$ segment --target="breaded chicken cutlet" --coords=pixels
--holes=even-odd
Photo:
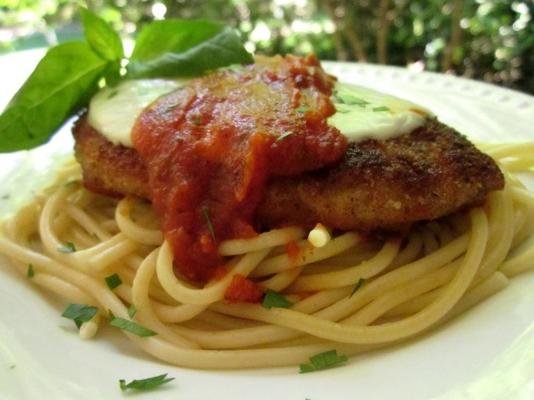
[[[345,157],[338,165],[291,177],[273,177],[268,184],[256,214],[256,223],[263,228],[290,225],[313,226],[319,222],[329,227],[346,230],[353,229],[364,231],[400,229],[418,221],[437,219],[466,207],[482,203],[489,191],[503,189],[505,179],[494,161],[474,147],[468,140],[453,129],[429,117],[425,124],[409,133],[383,141],[371,140],[349,144]],[[135,149],[113,144],[88,124],[86,116],[82,116],[74,126],[75,148],[76,156],[82,167],[84,183],[89,190],[113,196],[133,195],[150,200],[147,170]]]

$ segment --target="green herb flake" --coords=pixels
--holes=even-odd
[[[95,316],[98,310],[97,307],[85,305],[86,304],[69,304],[62,314],[62,317],[73,320],[78,328],[79,329],[82,323],[89,321]]]
[[[310,109],[310,107],[306,104],[304,104],[295,109],[295,111],[298,113],[303,114],[309,111]]]
[[[349,298],[353,296],[356,292],[357,291],[359,290],[363,283],[364,283],[365,279],[361,278],[360,278],[356,284],[349,297]]]
[[[140,337],[147,337],[156,335],[157,333],[136,323],[132,321],[127,320],[123,318],[111,316],[111,320],[110,325],[129,332],[136,335]]]
[[[171,377],[169,378],[167,377],[168,373],[152,377],[138,380],[134,380],[128,383],[123,379],[119,380],[120,389],[123,391],[130,389],[132,390],[145,391],[152,390],[158,387],[175,379]]]
[[[12,370],[16,368],[16,364],[13,364],[9,366],[9,369]]]
[[[381,107],[375,107],[371,110],[374,112],[387,112],[391,111],[388,107],[384,106],[379,106]]]
[[[133,319],[137,312],[137,309],[135,305],[133,303],[128,309],[128,316]]]
[[[71,188],[76,186],[81,183],[80,182],[80,181],[76,179],[75,179],[67,181],[64,185],[64,187],[69,188]]]
[[[300,373],[304,373],[313,372],[326,369],[331,368],[344,363],[348,361],[348,357],[344,355],[338,355],[336,350],[330,350],[310,357],[310,363],[304,364],[300,364]]]
[[[338,113],[348,113],[354,110],[354,108],[344,104],[340,103],[336,103],[335,106],[337,114]]]
[[[75,244],[71,242],[67,242],[63,245],[58,247],[57,250],[62,253],[66,253],[66,254],[75,252],[76,250]]]
[[[334,97],[336,102],[343,104],[350,105],[356,105],[361,107],[365,107],[369,104],[371,104],[369,102],[359,97],[350,94],[344,93],[335,92]]]
[[[288,308],[294,304],[275,291],[268,289],[263,300],[262,305],[265,308],[270,309],[274,307],[277,308]]]
[[[107,97],[107,99],[110,99],[114,97],[118,94],[118,89],[115,89],[111,91],[110,92]]]
[[[192,124],[195,126],[201,126],[202,124],[202,119],[200,115],[193,115],[191,119]]]
[[[34,268],[32,263],[28,264],[27,273],[27,277],[29,278],[33,278],[35,274]]]
[[[295,133],[290,131],[291,132],[286,132],[279,136],[278,135],[277,139],[274,141],[277,142],[281,141],[285,139],[289,136],[293,135]]]
[[[210,234],[213,240],[213,242],[217,242],[216,241],[215,233],[211,218],[210,217],[209,209],[206,207],[202,207],[202,211],[203,217],[205,220]]]
[[[119,275],[115,273],[115,274],[112,275],[105,278],[106,283],[109,288],[109,289],[113,290],[114,289],[122,284],[122,281]]]

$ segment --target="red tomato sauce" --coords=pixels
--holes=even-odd
[[[296,241],[289,241],[285,246],[285,251],[288,256],[290,261],[292,264],[296,264],[299,260],[301,254],[301,250]]]
[[[224,298],[226,301],[231,303],[236,302],[242,302],[257,303],[261,301],[264,293],[262,287],[250,280],[241,275],[238,274],[233,277],[231,284],[228,287],[225,292]]]
[[[177,272],[191,281],[204,282],[210,280],[224,261],[217,251],[220,241],[230,238],[254,236],[254,215],[269,177],[277,175],[295,175],[336,163],[344,156],[347,144],[345,139],[338,130],[328,125],[326,119],[336,111],[330,99],[335,78],[324,73],[314,55],[303,58],[287,56],[270,58],[257,58],[256,63],[238,70],[223,70],[192,81],[185,86],[159,99],[145,109],[136,122],[132,134],[133,144],[147,166],[152,202],[162,221],[162,229],[166,240],[172,245]]]

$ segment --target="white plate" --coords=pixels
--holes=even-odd
[[[526,399],[534,399],[534,273],[526,273],[514,279],[509,287],[437,331],[404,345],[354,357],[347,366],[312,374],[299,375],[296,367],[245,371],[198,371],[169,366],[149,358],[131,345],[121,334],[105,328],[94,341],[85,342],[78,339],[70,322],[60,317],[62,306],[15,274],[4,261],[0,259],[0,399],[111,399],[127,397],[119,391],[118,378],[141,378],[168,372],[176,380],[159,390],[138,396],[150,399],[292,399],[296,400],[375,399]],[[534,97],[472,81],[431,73],[414,73],[400,68],[344,63],[325,63],[328,69],[342,80],[366,85],[419,102],[434,111],[440,119],[476,140],[495,141],[534,141]],[[50,173],[50,154],[67,154],[73,143],[66,126],[49,145],[34,151],[0,156],[1,196],[14,187],[19,191],[31,192],[38,180]],[[0,109],[4,105],[36,63],[42,52],[34,51],[0,57]],[[7,202],[0,200],[3,214],[9,208]]]

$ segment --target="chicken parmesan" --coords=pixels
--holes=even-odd
[[[60,317],[69,318],[82,339],[94,338],[102,324],[123,332],[136,346],[161,361],[184,367],[217,370],[298,365],[302,374],[348,363],[348,356],[414,338],[453,318],[506,286],[509,278],[532,268],[534,228],[534,197],[515,173],[533,170],[534,144],[479,144],[490,156],[482,153],[463,136],[439,121],[426,107],[366,87],[342,82],[324,71],[315,56],[254,57],[246,51],[234,29],[211,21],[164,20],[150,23],[139,32],[132,55],[125,57],[120,37],[103,21],[88,11],[81,13],[87,40],[61,44],[50,49],[0,116],[0,151],[26,150],[44,143],[68,117],[80,113],[74,126],[75,152],[57,171],[57,178],[0,225],[0,251],[25,281],[58,295],[66,304]],[[121,389],[140,382],[168,383],[165,374],[129,383],[120,380]]]
[[[206,282],[223,262],[217,251],[218,243],[229,238],[249,237],[265,229],[294,225],[310,228],[319,223],[334,229],[368,232],[405,230],[415,222],[435,219],[483,202],[489,191],[503,189],[504,177],[493,160],[479,151],[464,137],[439,121],[423,108],[363,89],[358,94],[326,73],[314,57],[272,57],[258,57],[255,64],[237,69],[227,69],[175,86],[170,93],[161,95],[158,84],[157,98],[141,111],[124,142],[113,143],[91,124],[91,114],[81,117],[74,129],[76,155],[83,169],[85,186],[91,190],[110,195],[134,195],[151,200],[160,216],[165,237],[171,243],[179,271],[188,279]],[[398,127],[387,125],[387,121],[397,117],[402,112],[409,116]]]

